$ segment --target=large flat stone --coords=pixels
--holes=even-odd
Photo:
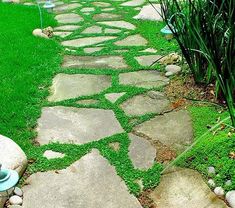
[[[138,62],[140,65],[145,66],[151,66],[155,61],[159,60],[162,56],[158,55],[145,55],[136,57],[135,58]]]
[[[143,138],[130,133],[128,135],[131,141],[129,148],[128,147],[129,152],[128,154],[135,168],[142,169],[148,169],[152,167],[154,163],[154,160],[156,156],[156,150],[151,144],[151,143]]]
[[[76,30],[80,28],[80,26],[76,25],[63,25],[61,26],[55,27],[54,30],[57,31],[72,31]]]
[[[119,123],[115,117],[115,114],[110,110],[97,109],[87,108],[77,108],[69,107],[57,106],[55,107],[47,107],[42,109],[42,113],[41,117],[38,121],[38,125],[37,129],[38,133],[37,141],[41,144],[47,144],[51,142],[68,143],[82,144],[101,139],[105,137],[111,136],[118,133],[122,133],[124,131]]]
[[[143,38],[143,37],[138,34],[136,35],[132,35],[127,37],[122,40],[120,40],[116,42],[115,41],[115,45],[122,46],[146,46],[148,42],[147,41],[147,40]]]
[[[161,14],[161,5],[159,4],[154,4],[153,3],[154,7],[153,6],[149,4],[149,5],[144,6],[141,10],[139,14],[134,17],[134,19],[148,20],[155,21],[163,21]]]
[[[111,4],[107,2],[94,2],[92,3],[94,6],[101,7],[107,7],[111,6]]]
[[[105,98],[111,102],[114,103],[121,97],[126,94],[126,92],[122,92],[120,93],[109,93],[105,94]]]
[[[130,6],[134,7],[139,6],[145,3],[145,0],[130,0],[132,1],[128,1],[121,4],[121,6]]]
[[[60,14],[55,17],[55,18],[58,22],[63,24],[72,23],[77,23],[82,21],[83,19],[82,17],[77,14],[73,13],[68,13],[66,14]]]
[[[129,68],[122,56],[65,56],[64,59],[64,61],[62,65],[63,67],[74,68],[86,69],[89,68],[96,68],[100,69],[104,68],[115,69],[125,69]]]
[[[110,165],[108,161],[101,156],[98,152],[93,150],[92,152],[83,157],[78,161],[74,163],[66,169],[55,172],[55,171],[44,172],[37,173],[30,176],[27,181],[28,185],[23,187],[24,195],[24,199],[23,208],[67,208],[71,207],[76,208],[142,208],[142,207],[136,198],[128,192],[126,185],[116,173],[115,168]]]
[[[108,88],[111,87],[111,76],[103,75],[96,75],[74,74],[70,75],[68,74],[57,74],[53,80],[53,84],[51,88],[52,95],[47,99],[52,102],[60,101],[68,99],[75,98],[80,96],[91,95],[99,93]]]
[[[121,15],[109,13],[102,13],[98,14],[95,14],[93,17],[94,20],[96,21],[111,20],[115,20],[121,18]]]
[[[65,4],[58,6],[57,6],[52,10],[55,12],[61,12],[70,10],[75,9],[81,6],[81,4],[77,3],[73,3],[69,4]]]
[[[180,151],[184,150],[189,145],[193,142],[193,134],[192,123],[191,118],[188,112],[184,110],[179,110],[181,111],[167,113],[163,115],[157,116],[150,120],[143,123],[139,125],[134,128],[135,132],[143,134],[147,136],[153,140],[154,141],[159,141],[163,144],[175,150]]]
[[[119,80],[120,84],[125,85],[132,85],[149,89],[155,87],[155,88],[164,86],[169,83],[169,79],[161,75],[158,71],[154,70],[149,70],[145,71],[139,71],[135,72],[123,73],[119,75]]]
[[[87,28],[83,31],[81,32],[84,34],[91,34],[98,33],[102,33],[102,27],[94,25],[94,26],[89,27]]]
[[[104,42],[110,40],[114,39],[117,37],[115,36],[99,36],[95,37],[86,37],[70,40],[64,41],[61,43],[63,46],[76,47],[81,47],[88,46]]]
[[[181,169],[178,168],[175,170],[167,173],[162,176],[160,183],[156,189],[150,194],[151,199],[153,199],[155,206],[161,208],[181,208],[185,207],[190,208],[227,208],[225,202],[216,197],[216,196],[205,183],[201,175],[197,172],[193,170],[189,169]]]
[[[62,38],[64,38],[72,34],[72,32],[60,31],[56,32],[53,32],[53,33],[54,36],[58,36]]]
[[[128,22],[124,21],[120,20],[122,21],[107,21],[97,22],[97,24],[102,24],[108,26],[121,28],[133,30],[136,28],[135,25],[132,24]]]
[[[167,98],[163,93],[155,91],[151,91],[144,94],[138,95],[137,95],[127,100],[123,103],[122,102],[121,107],[127,115],[132,116],[138,116],[143,115],[149,113],[161,113],[169,109],[169,104],[170,104]]]

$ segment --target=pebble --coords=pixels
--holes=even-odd
[[[45,35],[41,29],[37,29],[33,30],[33,35],[39,37],[45,38],[48,39],[49,38],[46,34]]]
[[[215,183],[213,179],[209,179],[208,182],[209,186],[214,187],[215,187]]]
[[[23,202],[22,198],[16,195],[14,195],[10,197],[9,202],[11,205],[21,205]]]
[[[232,181],[231,180],[227,180],[225,184],[227,186],[231,186],[232,185]]]
[[[235,190],[231,191],[229,191],[226,195],[226,199],[229,204],[232,208],[235,208]]]
[[[166,72],[165,75],[167,77],[174,75],[174,73],[172,72]]]
[[[172,65],[174,64],[170,65],[167,65],[165,68],[166,71],[169,72],[173,72],[171,73],[176,74],[180,72],[181,71],[181,67],[176,65]]]
[[[19,187],[15,187],[14,191],[13,191],[15,195],[22,197],[23,196],[23,192]]]
[[[224,194],[224,189],[221,187],[217,187],[214,189],[214,193],[218,196],[224,196],[225,192]]]
[[[208,173],[211,174],[215,174],[216,172],[215,173],[215,168],[211,166],[212,167],[208,167]]]

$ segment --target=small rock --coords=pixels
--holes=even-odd
[[[46,34],[45,35],[41,29],[37,29],[33,30],[33,35],[39,37],[45,38],[48,39],[49,38]]]
[[[231,186],[232,185],[232,181],[231,180],[227,180],[225,184],[227,186]]]
[[[16,195],[14,195],[10,197],[9,202],[11,205],[21,205],[23,202],[22,198]]]
[[[66,155],[65,154],[58,152],[57,152],[50,150],[46,150],[43,155],[45,157],[49,160],[51,159],[62,158]]]
[[[181,61],[182,59],[182,57],[176,53],[172,53],[168,55],[159,60],[160,63],[164,65],[176,64],[176,63]]]
[[[48,38],[49,36],[49,38],[53,36],[53,28],[49,26],[49,27],[43,29],[42,31]]]
[[[15,195],[22,197],[23,196],[23,192],[19,187],[15,187],[14,191],[13,191]]]
[[[224,189],[221,187],[217,187],[214,189],[214,193],[218,196],[224,196],[225,192],[224,194]]]
[[[166,77],[170,77],[171,76],[175,74],[172,72],[166,72],[165,75]]]
[[[232,208],[235,208],[235,190],[231,191],[229,191],[226,195],[226,199],[229,204]]]
[[[173,72],[171,73],[176,74],[180,72],[181,71],[181,67],[176,65],[167,65],[165,69],[167,72]]]
[[[215,174],[216,172],[215,173],[215,168],[211,166],[209,167],[208,168],[208,173],[211,174]]]
[[[209,179],[208,182],[209,186],[214,187],[215,187],[215,183],[213,179]]]
[[[111,142],[113,143],[109,143],[109,147],[113,149],[113,150],[117,152],[118,150],[119,152],[120,147],[120,143],[118,142]]]

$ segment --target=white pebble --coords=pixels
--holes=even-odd
[[[39,37],[40,37],[48,39],[48,36],[46,34],[45,35],[41,29],[37,29],[33,30],[33,35]]]
[[[209,186],[214,187],[215,187],[215,183],[213,179],[209,179],[208,182]]]
[[[16,195],[14,195],[10,197],[9,202],[11,205],[21,205],[23,202],[22,198]]]
[[[208,167],[208,173],[211,174],[215,174],[215,168],[211,166],[212,167]]]
[[[167,77],[174,75],[174,73],[172,72],[166,72],[165,75]]]
[[[235,208],[235,190],[231,191],[229,191],[226,195],[226,199],[229,204],[232,208]]]
[[[23,192],[19,187],[15,187],[14,192],[14,194],[19,196],[22,197],[23,196]]]
[[[232,181],[231,180],[227,180],[225,184],[227,186],[231,186],[232,185]]]
[[[217,187],[214,189],[214,193],[218,196],[224,196],[225,192],[224,194],[224,189],[221,187]]]

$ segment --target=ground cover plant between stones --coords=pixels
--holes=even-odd
[[[121,85],[117,76],[125,70],[97,69],[93,68],[87,69],[60,68],[62,55],[71,55],[87,56],[83,51],[84,47],[79,48],[71,47],[72,51],[62,49],[55,40],[63,41],[81,37],[80,33],[89,26],[81,22],[76,24],[81,27],[63,39],[58,37],[53,40],[45,40],[36,38],[31,35],[32,30],[39,26],[37,7],[25,7],[18,5],[6,5],[0,4],[0,10],[6,11],[0,14],[0,18],[6,21],[0,21],[1,29],[4,33],[0,34],[1,41],[0,50],[4,55],[0,57],[0,73],[3,78],[4,82],[0,83],[1,91],[7,92],[0,94],[1,123],[0,128],[1,133],[13,139],[21,146],[28,156],[30,164],[26,175],[41,171],[64,169],[95,148],[114,166],[118,174],[125,182],[131,193],[138,195],[141,189],[136,180],[142,179],[145,190],[146,189],[156,186],[159,182],[163,166],[157,162],[148,170],[135,169],[128,155],[128,148],[130,141],[128,134],[135,126],[156,116],[153,112],[139,116],[127,116],[120,107],[121,103],[134,96],[152,90],[139,87]],[[34,130],[37,120],[40,116],[41,107],[61,106],[108,109],[113,111],[125,132],[82,145],[52,143],[40,146],[34,141],[36,134]],[[162,38],[159,31],[165,24],[158,22],[132,20],[132,17],[139,12],[129,8],[119,8],[117,2],[113,2],[112,6],[116,9],[115,13],[123,15],[125,20],[135,25],[136,29],[132,31],[122,29],[115,41],[131,35],[140,34],[149,41],[148,45],[135,47],[113,46],[112,40],[105,42],[105,48],[91,55],[98,56],[107,54],[112,55],[122,54],[130,68],[124,72],[146,69],[150,68],[141,66],[133,57],[147,54],[140,51],[149,47],[157,49],[160,56],[179,50],[174,40],[169,42]],[[53,77],[59,73],[74,74],[78,73],[82,74],[107,75],[112,76],[112,86],[97,94],[56,102],[50,102],[46,100]],[[224,177],[234,179],[233,165],[234,161],[224,156],[234,148],[232,141],[225,144],[219,135],[226,139],[227,129],[218,133],[210,146],[206,141],[212,137],[209,136],[178,163],[183,166],[192,167],[206,174],[208,165],[213,165],[220,170],[221,163],[226,162],[226,166],[220,172],[222,176],[215,180],[222,186]],[[220,114],[212,107],[197,107],[188,107],[194,123],[195,138],[207,131],[206,124],[213,124]],[[47,160],[42,154],[47,150],[51,150],[64,153],[65,157],[57,159]],[[127,92],[113,104],[106,99],[104,95],[113,92]],[[89,25],[97,25],[90,15],[84,15],[79,8],[75,10]],[[55,26],[52,16],[44,12],[44,26],[50,25]],[[108,144],[119,141],[120,147],[119,151],[114,151]],[[79,104],[79,101],[90,99],[99,101],[93,104]],[[83,7],[93,7],[92,2],[80,1]],[[158,64],[151,69],[162,70],[162,66]],[[101,9],[96,6],[93,14],[98,14]],[[218,156],[218,151],[217,143],[223,149]],[[200,157],[190,159],[193,154],[197,155],[200,151]],[[230,190],[235,187],[234,183],[226,190]],[[163,88],[151,88],[155,90],[163,91]],[[31,21],[21,21],[25,18],[30,18]],[[94,37],[98,34],[90,34],[89,37]],[[125,49],[129,51],[116,51]],[[13,64],[11,60],[18,61]],[[104,25],[98,24],[104,29]],[[203,120],[198,118],[203,116]],[[206,157],[211,158],[206,161]]]

